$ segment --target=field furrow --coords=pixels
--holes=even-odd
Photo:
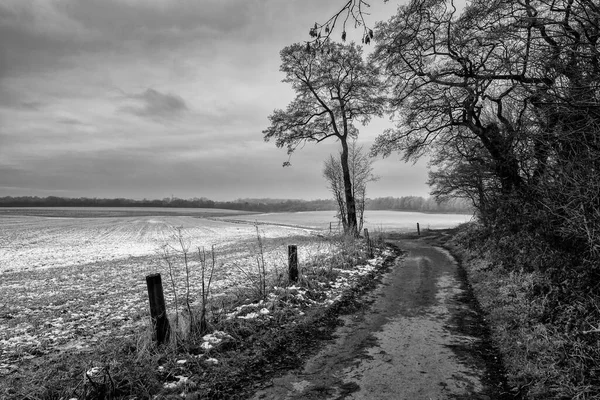
[[[180,227],[183,236],[197,247],[209,247],[213,245],[227,245],[256,236],[255,227],[249,224],[244,225],[184,216],[94,218],[51,218],[22,216],[24,217],[1,217],[2,237],[0,252],[0,272],[5,271],[33,270],[41,268],[64,267],[100,261],[105,261],[156,254],[165,244],[176,244],[177,227]],[[306,234],[307,230],[297,230],[278,227],[263,227],[264,234],[270,238],[286,236],[292,233]]]

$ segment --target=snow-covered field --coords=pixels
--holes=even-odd
[[[256,238],[256,228],[251,224],[238,224],[188,216],[124,217],[90,218],[15,216],[0,216],[0,272],[30,270],[45,268],[73,266],[102,261],[107,261],[155,254],[163,245],[173,242],[177,227],[182,227],[185,238],[195,247],[225,246],[242,241]],[[297,229],[278,226],[264,225],[260,227],[261,235],[268,239],[293,235],[306,235],[311,233],[305,229]]]
[[[421,229],[442,229],[454,227],[461,223],[470,221],[473,216],[465,214],[440,214],[382,210],[366,210],[365,215],[364,227],[372,232],[376,230],[385,231],[416,231],[416,223],[420,224]],[[339,229],[335,211],[311,211],[307,212],[271,213],[240,215],[220,217],[221,220],[236,220],[252,222],[282,224],[327,230],[331,222],[332,229]]]
[[[201,282],[197,251],[204,247],[209,253],[214,244],[216,254],[216,270],[212,288],[215,293],[244,285],[252,285],[251,276],[257,269],[257,260],[264,261],[267,270],[283,271],[287,265],[287,244],[297,244],[301,263],[317,254],[327,252],[330,245],[319,240],[311,230],[263,224],[258,227],[263,245],[263,256],[259,258],[257,231],[254,225],[183,216],[76,218],[53,218],[15,215],[0,217],[0,377],[21,360],[65,348],[89,348],[103,338],[131,334],[147,321],[148,303],[145,275],[157,272],[161,273],[168,306],[172,306],[175,291],[182,299],[186,292],[185,268],[178,252],[180,246],[175,235],[180,226],[185,247],[190,251],[190,290],[192,303],[197,301]],[[173,264],[170,271],[165,260],[165,250]]]
[[[148,303],[145,275],[161,272],[168,308],[173,311],[175,294],[182,300],[187,291],[185,271],[176,234],[180,230],[184,245],[191,254],[189,275],[190,302],[197,302],[201,285],[200,271],[197,253],[202,248],[209,252],[214,247],[216,255],[216,269],[211,288],[213,295],[252,286],[258,264],[264,262],[266,270],[283,274],[287,267],[287,245],[297,243],[300,265],[320,254],[331,254],[332,242],[320,239],[314,232],[322,233],[334,219],[334,212],[233,215],[230,220],[217,213],[183,215],[177,213],[148,216],[149,210],[29,210],[23,215],[11,208],[10,213],[0,213],[0,377],[18,366],[20,361],[67,348],[92,349],[98,341],[139,332],[148,319]],[[469,216],[369,211],[366,215],[366,228],[409,230],[420,221],[422,229],[449,227],[468,220]],[[261,238],[262,252],[257,239],[257,226]],[[168,268],[164,251],[173,268]]]

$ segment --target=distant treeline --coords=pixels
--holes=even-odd
[[[319,200],[249,199],[240,199],[233,201],[215,201],[205,198],[182,199],[178,198],[170,198],[150,200],[145,199],[139,200],[120,198],[109,199],[89,198],[70,198],[50,196],[46,197],[29,196],[13,197],[0,197],[0,207],[158,207],[181,208],[216,208],[260,212],[286,212],[309,211],[323,211],[336,210],[335,200]],[[426,198],[415,196],[407,196],[398,198],[390,197],[367,199],[366,206],[367,210],[388,210],[451,213],[471,213],[472,209],[469,203],[462,199],[452,199],[442,203],[438,203],[432,198]]]
[[[466,199],[458,198],[451,198],[439,204],[433,197],[425,198],[418,196],[406,196],[397,198],[393,197],[385,197],[372,199],[368,199],[366,203],[366,209],[371,210],[386,210],[409,211],[447,213],[467,213],[471,214],[473,211],[472,203]]]

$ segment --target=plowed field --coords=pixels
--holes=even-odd
[[[155,254],[163,245],[173,243],[177,227],[181,227],[185,238],[195,247],[225,246],[242,241],[256,238],[256,229],[251,223],[243,224],[184,216],[128,217],[82,218],[67,218],[20,216],[1,216],[0,223],[0,272],[30,270],[43,268],[62,267]],[[297,234],[306,235],[308,230],[266,225],[262,225],[259,232],[266,238],[277,238]]]

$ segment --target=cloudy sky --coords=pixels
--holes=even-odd
[[[308,28],[316,21],[324,21],[346,1],[340,0],[105,0],[1,0],[0,5],[0,196],[35,195],[39,196],[161,198],[173,195],[180,198],[203,197],[219,200],[253,197],[316,199],[330,197],[321,173],[324,158],[338,150],[339,143],[308,144],[291,158],[292,167],[281,167],[288,156],[272,142],[263,142],[262,132],[268,125],[268,115],[276,108],[284,108],[293,97],[292,89],[281,81],[279,52],[284,46],[309,39]],[[375,162],[375,173],[382,178],[369,189],[369,197],[427,195],[425,163],[405,164],[396,156]],[[368,147],[388,123],[385,119],[361,128],[360,143]],[[399,3],[372,0],[372,20],[388,18]]]

